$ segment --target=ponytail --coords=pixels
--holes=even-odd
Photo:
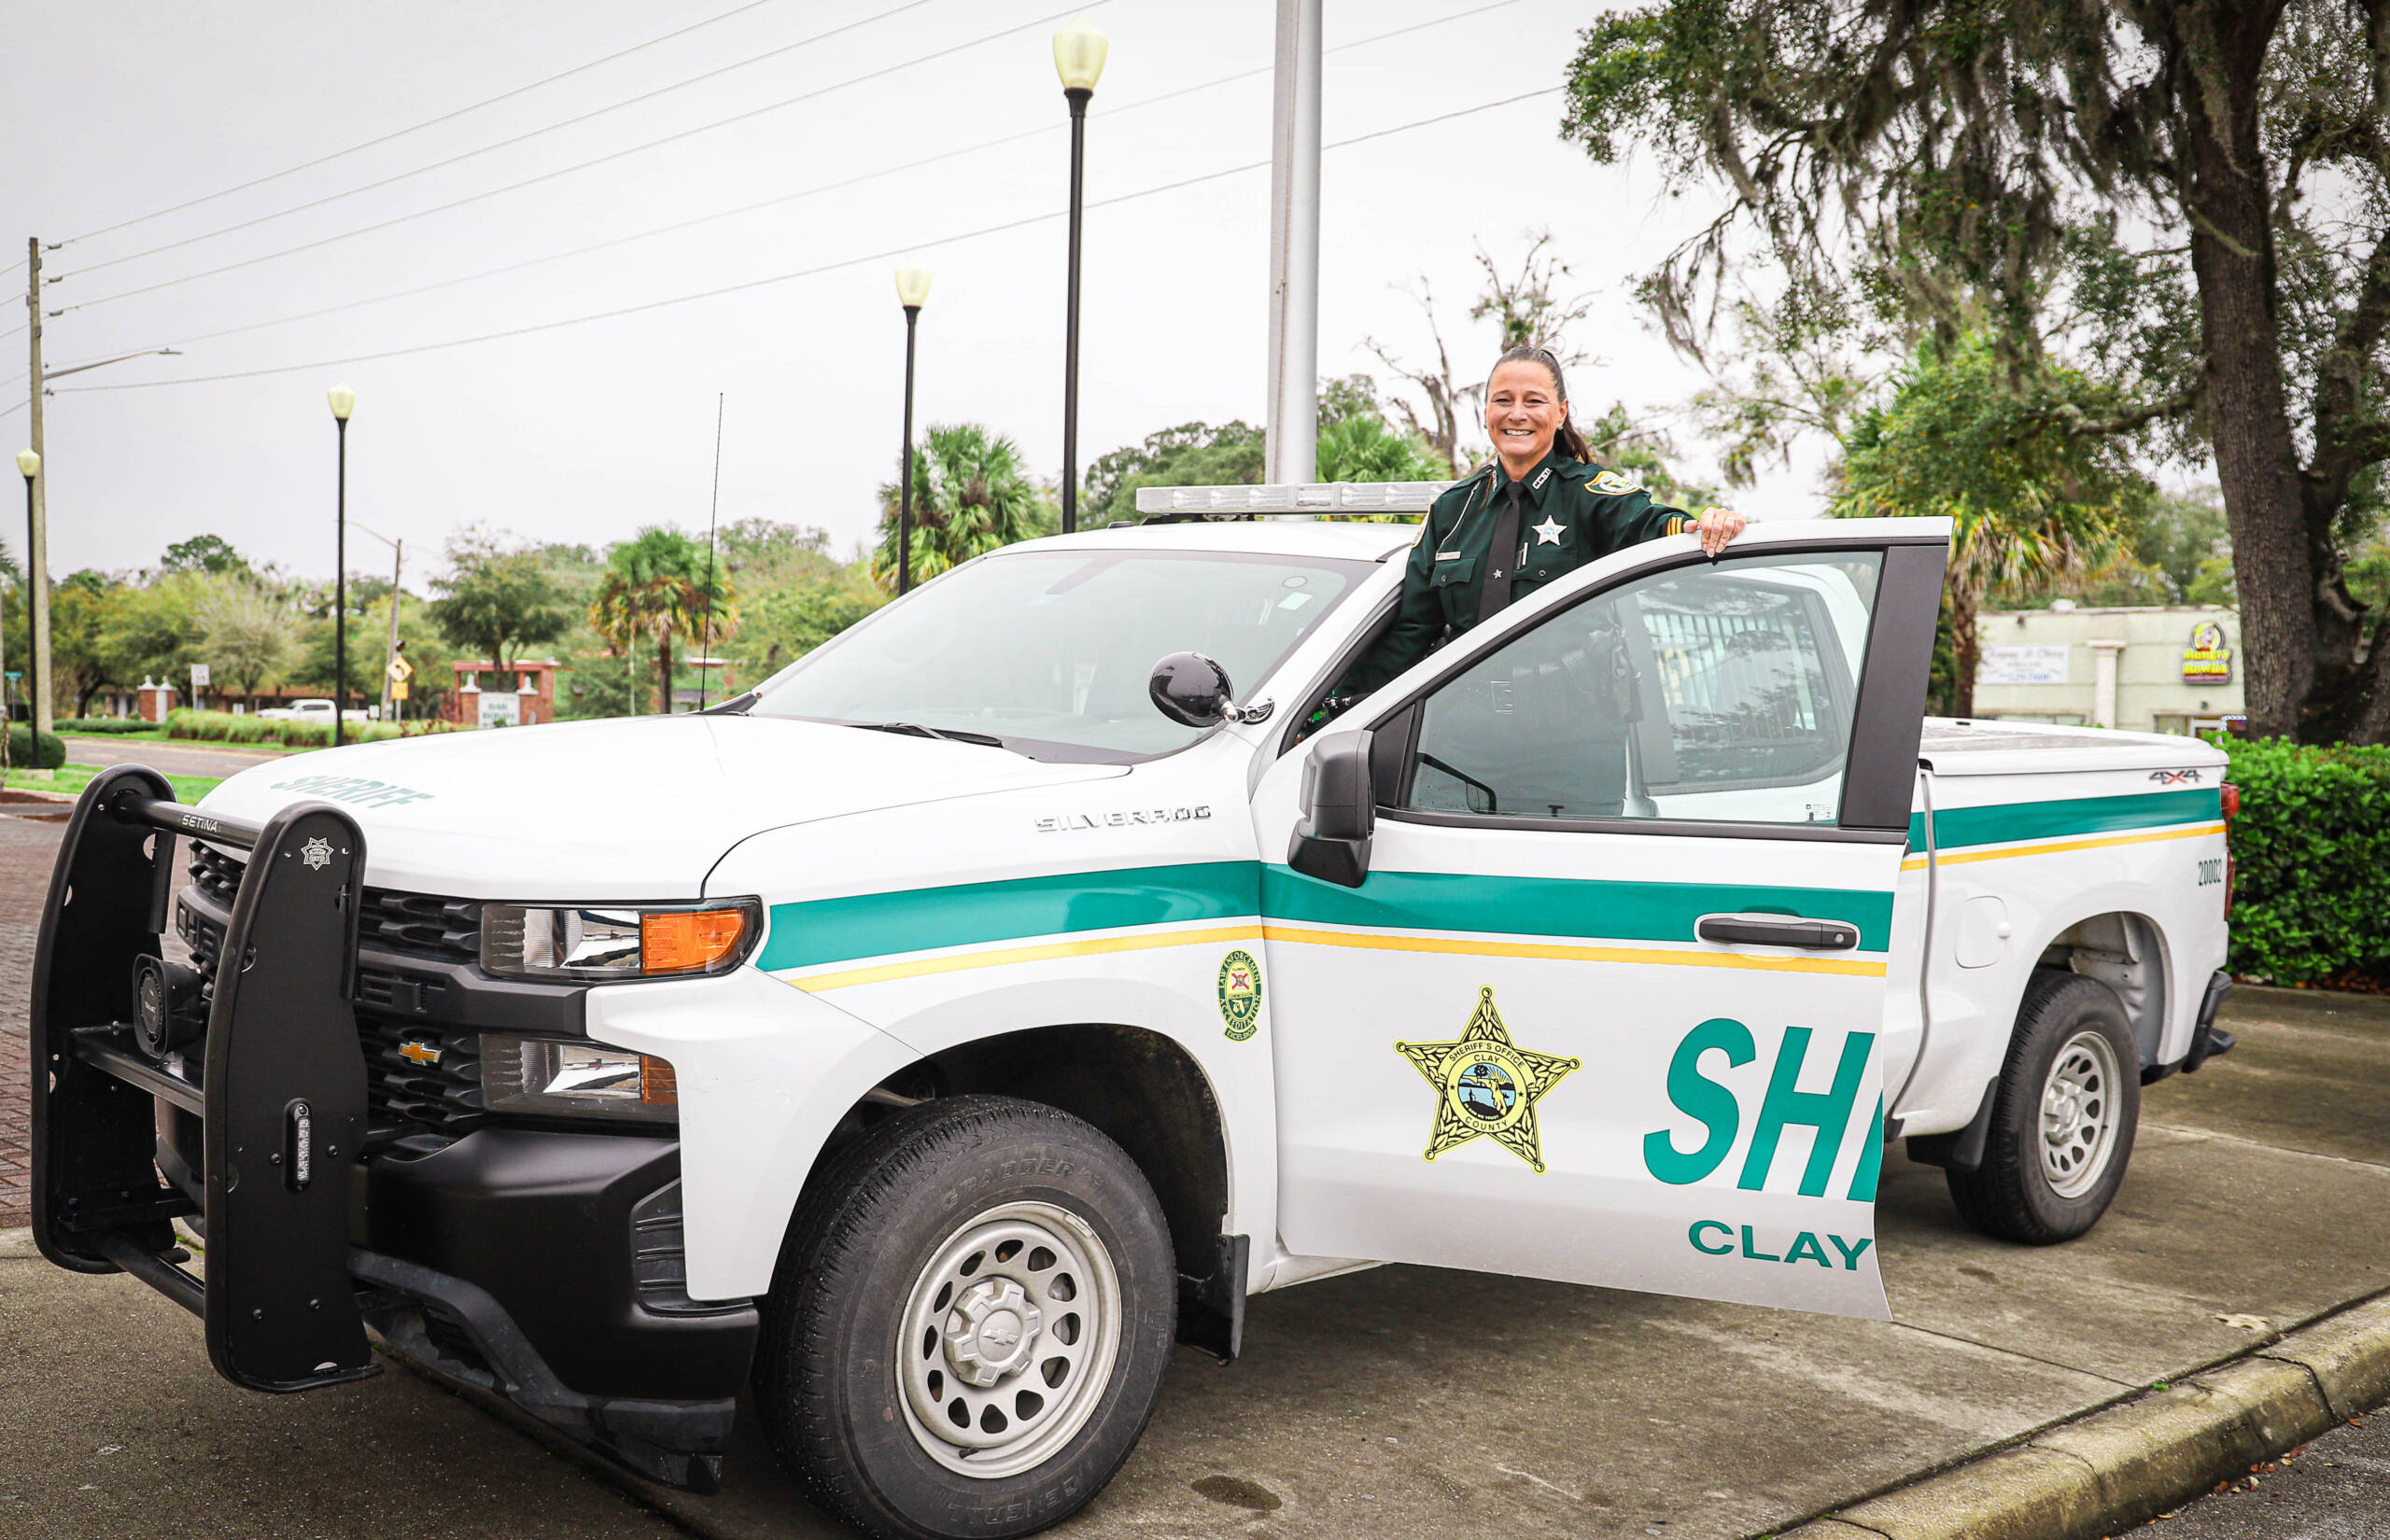
[[[1497,371],[1504,364],[1515,361],[1533,363],[1547,371],[1552,379],[1555,397],[1564,403],[1568,399],[1560,362],[1552,350],[1539,346],[1523,343],[1507,348],[1497,358],[1494,368]],[[1592,463],[1594,457],[1589,444],[1571,419],[1565,418],[1556,429],[1554,444],[1562,455],[1584,463]]]

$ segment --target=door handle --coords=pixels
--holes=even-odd
[[[1739,913],[1705,915],[1695,922],[1698,939],[1719,943],[1787,946],[1816,950],[1855,950],[1860,936],[1856,927],[1842,921],[1787,917],[1774,915]]]

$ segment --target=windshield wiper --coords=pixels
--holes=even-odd
[[[893,721],[881,723],[850,723],[846,725],[875,731],[913,735],[999,748],[1008,748],[1002,738],[993,735],[963,731],[937,729],[912,722]]]

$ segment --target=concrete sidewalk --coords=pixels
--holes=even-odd
[[[1878,1231],[1895,1323],[1864,1323],[1423,1268],[1385,1268],[1255,1299],[1244,1361],[1228,1369],[1182,1351],[1153,1425],[1118,1479],[1064,1534],[1087,1536],[1662,1536],[1725,1540],[1776,1533],[2214,1362],[2390,1284],[2390,1001],[2245,989],[2227,1008],[2242,1047],[2202,1071],[2149,1087],[2131,1174],[2108,1219],[2083,1241],[2040,1251],[1988,1241],[1961,1226],[1934,1169],[1887,1161]],[[741,1539],[839,1533],[793,1494],[747,1423],[719,1498],[641,1491],[670,1520],[503,1423],[404,1373],[302,1397],[269,1398],[232,1390],[207,1369],[196,1322],[128,1279],[71,1276],[37,1260],[20,1230],[0,1245],[0,1536],[634,1535],[685,1532]],[[25,963],[55,828],[0,817],[0,1050],[23,1062]],[[22,1126],[22,1070],[0,1085],[0,1147]]]

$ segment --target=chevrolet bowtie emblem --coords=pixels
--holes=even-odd
[[[418,1040],[408,1040],[400,1044],[398,1051],[401,1057],[419,1066],[436,1065],[443,1056],[443,1049]]]

